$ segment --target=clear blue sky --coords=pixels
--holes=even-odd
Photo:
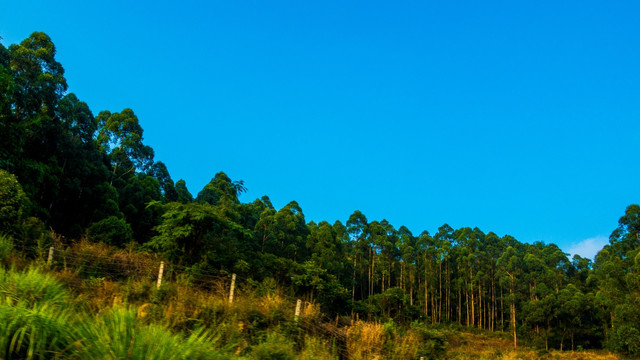
[[[425,229],[433,233],[445,222],[456,228],[468,225],[531,242],[540,240],[559,244],[565,251],[591,256],[616,226],[627,205],[639,202],[640,144],[640,4],[636,1],[384,1],[214,1],[0,1],[0,35],[5,46],[19,42],[34,31],[44,31],[53,38],[71,90],[94,111],[133,108],[145,130],[145,141],[167,165],[175,181],[183,177],[194,196],[220,170],[235,180],[243,179],[249,190],[241,199],[246,202],[267,194],[278,209],[293,199],[299,202],[308,220],[344,221],[359,208],[370,220],[388,219],[396,228],[406,224],[416,235]]]

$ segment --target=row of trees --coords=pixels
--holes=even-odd
[[[357,210],[344,222],[306,222],[301,206],[294,201],[277,210],[266,196],[249,203],[241,203],[238,196],[246,190],[242,181],[234,181],[221,171],[193,198],[182,179],[174,184],[164,163],[154,161],[153,149],[144,143],[142,126],[130,108],[117,112],[102,111],[95,117],[87,105],[67,90],[63,67],[55,60],[55,48],[48,35],[36,32],[20,44],[0,48],[0,169],[0,231],[12,235],[27,254],[48,227],[72,241],[82,236],[122,247],[134,240],[144,249],[160,252],[168,260],[196,271],[226,270],[260,281],[270,277],[308,300],[320,303],[327,312],[364,317],[393,318],[400,322],[417,320],[437,324],[452,324],[511,333],[515,346],[519,338],[546,348],[606,347],[623,353],[640,353],[640,256],[639,252],[640,206],[630,205],[610,241],[593,261],[575,255],[571,260],[555,244],[524,244],[514,238],[472,228],[454,229],[445,224],[432,234],[426,231],[416,236],[404,226],[397,228],[385,220],[373,222]]]

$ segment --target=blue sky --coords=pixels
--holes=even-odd
[[[361,2],[153,1],[0,1],[0,35],[5,46],[19,42],[34,31],[44,31],[53,38],[71,90],[94,111],[133,108],[145,130],[145,141],[168,167],[175,181],[183,177],[194,196],[219,170],[245,183],[249,190],[241,199],[246,202],[267,194],[277,208],[298,200],[308,220],[344,221],[359,208],[370,220],[388,220],[397,227],[405,225],[416,234],[424,230],[434,233],[441,224],[477,227],[528,242],[555,242],[565,250],[591,256],[604,244],[628,204],[639,202],[640,80],[640,3],[633,1],[536,1]]]

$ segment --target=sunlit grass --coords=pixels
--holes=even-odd
[[[79,324],[75,335],[78,340],[73,351],[74,356],[80,359],[185,359],[219,359],[228,357],[218,350],[218,338],[210,332],[200,329],[192,332],[185,336],[172,333],[161,325],[152,324],[148,325],[140,324],[137,320],[136,310],[117,307],[91,321],[85,321]]]

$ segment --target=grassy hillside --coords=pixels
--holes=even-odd
[[[471,333],[448,327],[427,325],[417,322],[401,326],[393,322],[368,321],[346,317],[327,318],[314,303],[302,303],[299,317],[295,318],[296,299],[288,295],[288,290],[278,287],[272,278],[259,283],[238,277],[233,304],[229,302],[230,274],[187,271],[177,265],[165,264],[162,285],[157,286],[159,260],[155,255],[109,247],[103,244],[81,241],[69,247],[58,247],[50,263],[46,263],[46,252],[32,261],[12,250],[8,238],[3,238],[1,246],[4,250],[0,270],[0,359],[43,358],[100,359],[401,359],[495,359],[541,359],[615,359],[619,357],[605,353],[583,352],[543,352],[525,349],[513,350],[507,334],[482,331]]]

